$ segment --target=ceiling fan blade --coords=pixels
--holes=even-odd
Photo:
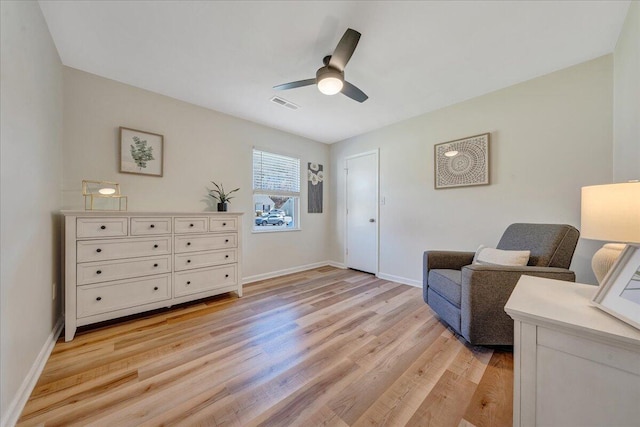
[[[332,55],[328,65],[342,72],[353,54],[361,35],[358,31],[348,28],[342,37]]]
[[[273,89],[280,90],[284,90],[296,88],[311,85],[316,84],[316,80],[317,79],[313,78],[311,79],[301,80],[278,85],[273,87]]]
[[[368,96],[362,91],[358,88],[352,84],[344,80],[344,84],[341,92],[348,97],[352,99],[361,103],[367,100]]]

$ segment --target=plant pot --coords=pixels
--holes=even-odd
[[[218,203],[217,206],[217,211],[220,212],[226,212],[228,208],[228,203]]]

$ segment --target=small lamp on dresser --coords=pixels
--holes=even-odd
[[[582,187],[581,214],[581,237],[588,239],[618,243],[607,243],[601,249],[597,251],[592,260],[592,268],[597,279],[600,284],[607,273],[624,248],[627,243],[640,243],[640,182],[634,181],[632,182]]]
[[[107,181],[82,180],[82,192],[84,199],[85,210],[111,210],[126,211],[128,206],[127,197],[121,194],[119,183]]]

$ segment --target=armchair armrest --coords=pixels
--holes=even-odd
[[[425,273],[432,269],[450,269],[461,270],[463,267],[472,263],[475,252],[451,251],[425,251],[423,255],[423,268]]]
[[[470,341],[490,345],[494,343],[500,343],[511,342],[513,338],[513,321],[504,311],[504,307],[521,275],[529,275],[567,281],[575,281],[575,273],[568,269],[553,267],[480,265],[467,265],[462,268],[461,289],[461,334]]]
[[[575,273],[568,269],[556,267],[519,266],[483,265],[477,264],[465,265],[462,273],[463,277],[462,284],[465,282],[464,278],[474,276],[475,281],[482,283],[481,278],[489,278],[493,279],[486,283],[487,286],[495,286],[501,283],[513,283],[513,288],[522,274],[567,281],[575,281]]]

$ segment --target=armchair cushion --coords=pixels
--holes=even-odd
[[[436,292],[458,308],[460,307],[461,295],[461,276],[462,278],[461,270],[443,269],[434,269],[429,272],[429,286]]]

